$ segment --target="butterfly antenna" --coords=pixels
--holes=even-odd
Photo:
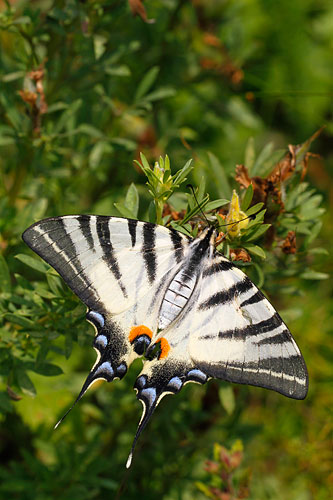
[[[229,225],[233,226],[243,221],[250,219],[250,220],[254,220],[256,214],[252,214],[244,218],[234,222],[219,225],[216,229],[219,229],[220,227],[229,226]]]
[[[202,206],[198,201],[197,197],[195,193],[194,187],[190,184],[187,184],[186,187],[191,190],[195,200],[203,216],[206,221],[208,226],[210,226],[210,224],[206,216],[203,211]]]

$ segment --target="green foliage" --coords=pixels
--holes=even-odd
[[[197,487],[204,494],[206,498],[214,500],[237,500],[249,498],[250,470],[240,470],[243,458],[243,444],[238,440],[232,446],[230,450],[216,443],[214,446],[214,461],[207,461],[205,469],[210,476],[210,484],[208,485],[202,482],[197,482]]]
[[[244,458],[235,475],[235,492],[241,483],[242,471],[252,470],[249,499],[328,499],[330,464],[330,394],[332,351],[329,347],[332,281],[325,279],[333,269],[328,250],[333,231],[327,208],[332,177],[332,160],[328,146],[333,125],[329,109],[331,88],[329,39],[332,29],[332,9],[329,1],[264,2],[260,0],[196,1],[144,1],[150,25],[132,14],[126,1],[3,1],[0,7],[0,180],[0,406],[1,432],[0,497],[34,500],[89,498],[203,499],[195,483],[222,488],[212,470],[209,479],[202,469],[214,442],[220,442],[227,455],[237,438],[243,441]],[[129,476],[124,467],[140,412],[132,388],[139,367],[138,363],[122,381],[92,389],[57,431],[51,429],[73,402],[95,357],[91,346],[94,330],[84,320],[85,308],[63,283],[56,272],[29,251],[21,240],[21,233],[35,221],[50,216],[72,213],[93,213],[122,216],[158,222],[194,236],[205,225],[200,206],[210,223],[218,224],[222,235],[219,249],[241,267],[268,294],[300,344],[310,371],[310,392],[305,402],[294,402],[268,391],[212,381],[203,388],[190,383],[177,397],[165,398],[147,431],[142,435]],[[234,236],[226,225],[234,188],[246,216],[254,215]],[[286,143],[299,144],[325,123],[327,127],[312,145],[327,160],[306,157],[310,140],[285,152]],[[277,164],[293,169],[289,178],[271,180],[271,173]],[[247,187],[234,173],[236,164],[244,164],[252,181]],[[272,190],[264,193],[262,187],[270,177]],[[185,186],[186,179],[194,185],[195,196]],[[291,252],[295,243],[290,232],[296,232],[296,253]],[[273,187],[282,195],[278,200]],[[307,163],[309,175],[303,176]]]
[[[173,193],[185,180],[192,169],[191,164],[191,160],[187,162],[182,169],[172,176],[170,168],[170,162],[167,155],[164,160],[161,156],[158,163],[157,161],[153,169],[152,170],[142,152],[140,156],[142,164],[136,162],[142,169],[148,180],[149,192],[153,198],[153,206],[151,203],[149,211],[150,221],[161,225],[163,218],[163,209],[164,205]]]

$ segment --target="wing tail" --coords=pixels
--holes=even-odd
[[[156,389],[152,387],[144,389],[139,392],[137,397],[142,402],[143,406],[143,410],[141,418],[139,423],[137,429],[129,455],[126,464],[126,468],[129,468],[131,466],[134,450],[139,437],[149,421],[156,408],[164,394],[159,397],[157,396]]]
[[[90,372],[79,394],[72,405],[60,419],[56,424],[54,427],[55,430],[63,421],[74,407],[78,401],[82,398],[85,393],[89,388],[97,379],[98,378],[94,378],[94,373]]]

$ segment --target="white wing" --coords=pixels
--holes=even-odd
[[[143,294],[164,276],[167,271],[181,260],[189,240],[178,232],[150,223],[120,218],[80,215],[82,216],[66,216],[46,219],[33,225],[24,232],[23,239],[32,249],[57,270],[69,286],[90,309],[113,314],[119,314],[137,302]]]
[[[308,385],[307,370],[301,354],[287,327],[273,307],[247,276],[224,257],[214,250],[211,238],[212,230],[208,230],[201,238],[193,241],[183,261],[185,279],[183,285],[188,286],[194,282],[193,292],[178,316],[160,333],[155,342],[155,347],[159,342],[160,348],[157,357],[145,363],[135,385],[137,396],[143,403],[143,413],[128,461],[129,467],[136,440],[164,395],[178,393],[184,384],[191,381],[203,384],[210,378],[214,377],[233,382],[248,384],[269,388],[295,399],[304,399],[307,393]],[[172,276],[167,289],[172,289],[174,282]],[[148,348],[148,353],[154,349],[153,345]]]
[[[305,363],[298,347],[287,327],[269,302],[244,273],[235,267],[225,270],[225,259],[216,253],[213,262],[203,271],[203,284],[195,315],[199,320],[191,333],[189,345],[189,354],[194,363],[210,377],[215,377],[234,382],[259,386],[272,389],[294,399],[305,399],[308,387],[308,378]]]
[[[94,346],[99,356],[79,395],[78,400],[95,380],[102,378],[108,381],[123,377],[134,358],[141,354],[157,332],[159,305],[165,292],[167,276],[173,268],[177,270],[187,252],[189,239],[178,232],[150,223],[120,218],[80,215],[82,216],[66,216],[46,219],[33,225],[24,232],[23,239],[33,250],[58,271],[68,285],[88,307],[87,319],[97,328]]]

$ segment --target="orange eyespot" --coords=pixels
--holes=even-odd
[[[138,325],[140,326],[135,326],[131,328],[129,336],[129,341],[132,343],[135,339],[136,338],[141,335],[146,335],[150,338],[152,338],[152,332],[149,328],[144,325]]]
[[[166,358],[170,350],[170,346],[168,342],[165,338],[162,337],[160,340],[161,352],[159,356],[159,359]]]

